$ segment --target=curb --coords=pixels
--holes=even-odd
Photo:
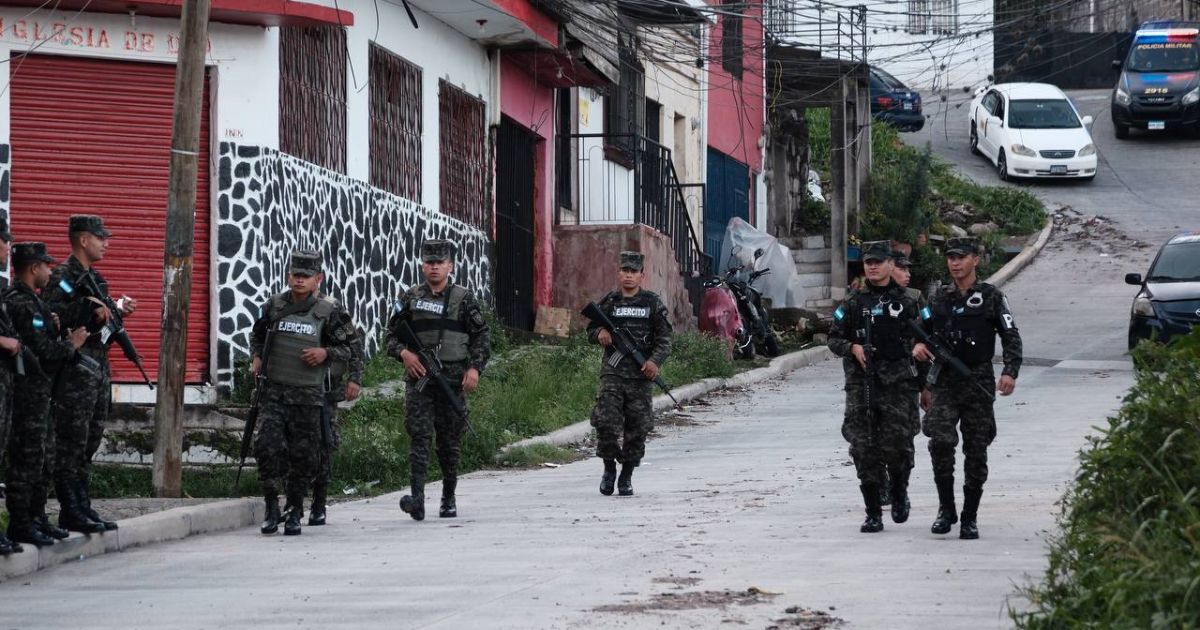
[[[1045,247],[1053,230],[1053,218],[1048,216],[1045,226],[1037,236],[1032,245],[1028,245],[1016,256],[995,273],[984,281],[998,287],[1006,283],[1027,266]]]
[[[711,378],[684,385],[672,391],[681,403],[698,398],[713,391],[725,388],[744,386],[778,377],[796,370],[831,358],[833,355],[825,345],[802,350],[777,357],[771,361],[769,365],[740,373],[728,378]],[[587,438],[593,430],[588,419],[543,435],[531,437],[511,444],[501,449],[499,456],[513,449],[538,444],[548,444],[558,446],[564,446],[580,442]],[[661,394],[653,398],[653,411],[657,412],[671,408],[673,404],[668,396]]]
[[[73,533],[70,538],[40,549],[32,545],[23,545],[24,552],[0,557],[0,583],[66,562],[81,561],[93,556],[122,551],[144,545],[180,539],[204,533],[235,529],[251,525],[264,518],[265,506],[261,500],[247,498],[222,501],[199,505],[180,507],[119,521],[120,528],[112,532],[92,535]]]

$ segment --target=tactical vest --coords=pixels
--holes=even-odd
[[[326,298],[319,298],[309,310],[290,314],[277,320],[273,316],[289,305],[278,295],[271,301],[272,310],[271,317],[272,333],[271,346],[267,360],[267,377],[270,381],[284,385],[306,387],[320,387],[325,383],[326,365],[310,367],[301,360],[303,350],[320,347],[323,328],[335,307],[335,302]]]
[[[467,289],[454,285],[449,285],[444,296],[416,296],[410,304],[410,325],[420,341],[429,350],[436,350],[438,358],[444,363],[463,362],[469,360],[469,334],[462,321],[462,306],[468,294]]]
[[[990,362],[995,354],[995,331],[986,308],[986,301],[983,291],[972,291],[966,298],[956,295],[954,300],[944,305],[950,312],[943,314],[948,317],[950,336],[954,345],[954,354],[969,366]]]
[[[610,306],[610,317],[615,325],[628,331],[640,351],[648,356],[653,348],[653,331],[654,301],[646,297],[643,292],[632,298],[625,298],[618,296],[617,300]]]
[[[887,361],[893,361],[907,358],[910,352],[905,343],[909,336],[908,327],[905,321],[916,317],[915,306],[906,299],[904,295],[893,291],[888,291],[880,294],[861,294],[858,302],[860,318],[862,308],[867,308],[871,319],[872,344],[875,348],[875,359]]]

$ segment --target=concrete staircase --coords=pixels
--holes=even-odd
[[[780,238],[780,242],[791,250],[799,282],[805,292],[805,309],[827,314],[832,311],[835,303],[831,298],[831,249],[828,242],[828,236],[805,236],[799,237]]]

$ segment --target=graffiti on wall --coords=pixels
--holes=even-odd
[[[219,153],[217,263],[218,301],[217,384],[230,386],[236,363],[247,358],[250,328],[266,298],[286,286],[286,266],[293,248],[310,248],[323,252],[326,280],[322,289],[346,305],[366,340],[368,353],[376,351],[394,300],[408,287],[421,280],[418,250],[420,243],[431,238],[450,239],[460,248],[454,279],[487,302],[490,278],[487,234],[467,224],[371,186],[272,149],[221,142]]]

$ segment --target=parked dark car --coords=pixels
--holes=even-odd
[[[922,111],[922,104],[920,95],[906,86],[896,78],[880,68],[874,67],[870,69],[870,94],[871,112],[874,119],[889,123],[901,131],[920,131],[925,123],[925,117]]]
[[[1164,343],[1179,335],[1186,335],[1193,326],[1200,325],[1200,231],[1173,237],[1158,252],[1146,277],[1136,273],[1126,274],[1125,283],[1142,287],[1132,304],[1128,344],[1131,349],[1141,341],[1149,339]]]

